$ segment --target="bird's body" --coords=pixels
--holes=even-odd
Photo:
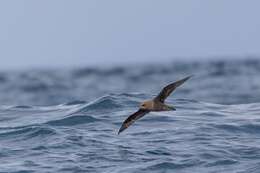
[[[185,78],[170,84],[163,88],[162,90],[154,99],[145,101],[141,103],[138,111],[128,117],[123,123],[120,129],[119,130],[118,134],[125,130],[127,128],[137,120],[144,116],[146,114],[152,111],[166,111],[177,110],[172,106],[166,105],[164,102],[167,97],[179,86],[182,84],[192,76],[190,76]]]
[[[142,104],[141,102],[140,109],[146,109],[152,111],[167,111],[174,110],[176,109],[171,106],[169,106],[159,101],[155,100],[146,100],[148,101],[144,101]]]

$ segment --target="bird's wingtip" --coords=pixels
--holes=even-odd
[[[191,78],[192,77],[197,76],[193,74],[192,73],[189,77]]]
[[[190,75],[184,78],[183,81],[186,81],[192,77],[194,77],[193,73],[192,75]]]
[[[192,77],[194,77],[194,75],[192,74],[188,76],[185,78],[190,79]]]
[[[118,135],[125,130],[125,127],[123,126],[122,125],[118,132]]]

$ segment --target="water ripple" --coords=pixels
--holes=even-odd
[[[197,63],[171,63],[163,65],[108,68],[84,68],[72,70],[35,70],[0,74],[0,148],[0,172],[114,172],[124,172],[128,173],[139,172],[145,173],[156,172],[195,172],[204,173],[222,172],[226,173],[233,172],[243,173],[250,172],[258,173],[260,166],[260,85],[259,80],[260,68],[260,60],[244,61],[225,61]],[[137,110],[140,101],[154,97],[164,85],[189,74],[195,74],[192,78],[175,92],[166,100],[167,104],[175,106],[177,111],[150,112],[118,136],[117,132],[125,118]]]

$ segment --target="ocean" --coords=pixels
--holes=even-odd
[[[260,59],[245,59],[239,60],[181,61],[157,64],[142,64],[125,66],[87,67],[51,69],[40,69],[0,71],[0,173],[87,173],[170,173],[174,172],[183,173],[189,172],[196,173],[260,173]],[[194,76],[179,87],[166,101],[170,105],[174,105],[177,111],[151,112],[135,123],[119,135],[117,133],[122,123],[129,115],[137,110],[140,102],[156,96],[165,85],[192,74]]]

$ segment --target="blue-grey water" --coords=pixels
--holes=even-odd
[[[68,173],[73,172],[122,173],[154,172],[162,173],[181,172],[215,173],[219,172],[260,173],[260,61],[255,59],[246,60],[228,61],[179,62],[163,64],[134,65],[118,67],[62,69],[37,69],[17,71],[0,71],[0,172],[17,173],[41,173],[53,172]],[[154,97],[163,86],[191,74],[195,75],[174,92],[167,100],[168,104],[174,105],[178,111],[158,112],[148,114],[119,135],[116,134],[123,120],[137,109],[140,101]]]

